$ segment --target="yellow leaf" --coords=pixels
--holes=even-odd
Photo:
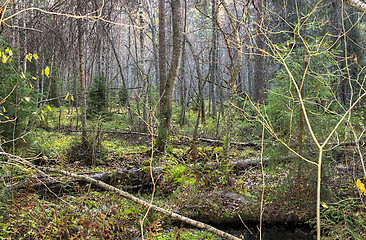
[[[31,77],[35,80],[37,80],[37,77]]]
[[[42,111],[41,109],[41,113],[44,113],[43,109]]]
[[[12,59],[9,59],[9,63],[13,62],[12,61]]]
[[[69,96],[69,94],[68,92],[65,98],[65,100],[67,100]]]
[[[6,112],[6,110],[4,106],[3,107],[3,112]]]
[[[71,96],[71,100],[74,101],[74,98],[72,94]]]
[[[9,56],[5,57],[6,56],[3,56],[2,61],[4,63],[6,63],[9,58]]]
[[[50,71],[50,69],[47,65],[44,71],[44,72],[47,77],[49,77]]]
[[[9,119],[9,117],[4,115],[5,118],[8,119]]]
[[[32,53],[28,53],[26,56],[26,58],[27,58],[29,62],[31,62],[33,55],[32,57]]]
[[[8,48],[4,51],[7,53],[9,53],[9,48]]]
[[[12,50],[10,48],[9,50],[9,56],[12,56],[13,54]]]
[[[35,53],[34,52],[33,56],[37,61],[39,58],[37,54]]]
[[[43,114],[42,113],[41,117],[44,122],[45,118]]]
[[[42,70],[41,75],[44,75],[44,70]]]
[[[21,72],[20,77],[22,78],[26,78],[25,74],[23,73],[25,72]]]
[[[328,208],[328,207],[323,201],[321,204],[324,208]]]
[[[52,109],[48,104],[47,106],[48,110],[51,111],[52,111]]]
[[[26,143],[28,142],[23,138],[23,137],[22,135],[21,139]]]
[[[29,84],[32,89],[33,87],[33,85],[31,83]]]
[[[361,181],[359,178],[356,183],[357,186],[359,190],[361,196],[362,195],[366,195],[366,191],[365,186]]]

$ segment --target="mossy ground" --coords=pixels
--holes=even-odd
[[[48,129],[37,128],[33,133],[33,140],[27,155],[37,155],[43,164],[53,165],[74,172],[109,171],[128,166],[135,166],[148,170],[150,166],[164,168],[157,181],[154,204],[196,219],[216,224],[242,221],[258,221],[263,177],[265,182],[263,219],[267,222],[304,222],[314,218],[315,194],[313,187],[309,182],[297,181],[296,163],[290,159],[269,168],[265,167],[263,176],[260,165],[238,170],[230,166],[227,159],[222,156],[222,147],[199,143],[193,152],[189,141],[181,135],[190,129],[176,132],[170,137],[169,147],[166,154],[155,153],[151,155],[152,137],[138,134],[125,134],[126,126],[120,124],[126,116],[117,115],[108,120],[97,123],[90,119],[89,126],[100,126],[100,131],[97,135],[94,127],[90,133],[90,143],[98,142],[98,148],[91,152],[96,160],[92,166],[83,161],[81,155],[72,150],[80,138],[80,132],[74,132],[75,115],[64,115],[61,129],[56,131],[57,121],[48,118]],[[59,195],[55,193],[42,194],[31,189],[14,192],[3,186],[0,193],[3,200],[0,207],[2,214],[0,224],[2,237],[22,239],[73,239],[133,239],[141,235],[140,222],[147,210],[113,194],[95,189],[91,186],[82,186],[74,185],[72,191]],[[143,225],[144,235],[152,239],[175,239],[178,235],[182,239],[218,239],[212,234],[185,226],[179,226],[169,218],[150,211]],[[327,174],[338,177],[328,177],[323,189],[335,189],[323,201],[333,202],[342,197],[357,197],[357,191],[346,173],[330,162],[327,166]],[[259,159],[259,150],[252,148],[238,149],[232,148],[229,159]],[[133,193],[146,200],[150,200],[151,189]],[[353,210],[347,210],[348,214],[356,213],[360,216],[366,216],[355,204]],[[208,167],[209,162],[221,162],[219,167]],[[9,175],[10,168],[2,170],[2,175]],[[303,171],[308,179],[312,176],[310,171]],[[332,226],[328,220],[327,226]]]

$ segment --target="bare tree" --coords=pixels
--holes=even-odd
[[[172,111],[172,98],[176,80],[178,75],[180,64],[181,55],[182,49],[182,32],[181,5],[180,0],[171,0],[172,24],[172,29],[173,47],[171,61],[169,71],[165,81],[165,62],[163,61],[165,58],[165,47],[166,49],[165,40],[165,26],[160,21],[165,21],[161,18],[164,18],[164,13],[160,11],[164,11],[165,7],[165,0],[159,0],[159,49],[160,87],[161,94],[160,109],[160,122],[158,134],[155,145],[159,151],[164,151],[166,146],[166,145],[171,123]]]

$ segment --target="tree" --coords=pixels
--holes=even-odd
[[[209,93],[209,98],[210,108],[212,112],[212,116],[215,120],[216,118],[217,113],[216,106],[216,100],[215,87],[217,75],[218,53],[218,47],[217,20],[217,0],[211,0],[212,14],[212,35],[210,57],[210,72]]]
[[[164,151],[166,146],[171,123],[172,111],[172,99],[175,83],[178,75],[180,64],[182,48],[182,30],[181,5],[180,0],[171,0],[172,24],[172,28],[173,48],[169,71],[167,77],[165,77],[165,47],[166,49],[165,40],[165,29],[164,18],[165,0],[159,0],[159,48],[160,90],[161,97],[160,104],[160,121],[157,139],[155,145],[159,151]]]
[[[254,74],[254,83],[253,98],[255,102],[259,102],[263,101],[264,93],[264,89],[265,85],[264,78],[265,72],[264,74],[263,49],[264,46],[263,41],[262,31],[263,19],[263,0],[257,0],[256,3],[256,35],[255,40],[256,44],[254,60],[255,61],[254,66],[255,67]]]
[[[144,22],[143,11],[142,2],[141,0],[139,4],[140,34],[140,67],[139,65],[142,84],[142,89],[143,115],[143,119],[144,123],[143,124],[143,131],[147,133],[148,121],[149,123],[148,116],[148,86],[149,84],[148,79],[145,68],[145,43],[144,39],[145,37],[144,28],[145,20]]]

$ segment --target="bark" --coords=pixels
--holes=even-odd
[[[229,106],[227,116],[227,120],[226,135],[223,148],[224,153],[228,158],[228,154],[230,147],[231,132],[232,128],[234,114],[233,111],[233,105],[235,101],[236,95],[236,84],[241,67],[242,61],[241,44],[240,42],[239,31],[235,25],[234,19],[235,18],[229,9],[226,2],[222,1],[223,6],[230,19],[231,25],[234,31],[234,44],[236,44],[237,51],[236,53],[237,55],[235,60],[231,59],[233,61],[235,61],[233,65],[233,69],[230,69],[230,74],[229,85],[230,93]]]
[[[152,43],[154,60],[155,76],[155,80],[156,86],[158,86],[159,72],[158,50],[158,49],[156,41],[156,20],[154,12],[151,5],[150,1],[147,1],[148,7],[149,7],[149,11],[147,12],[150,20],[151,28],[151,32],[152,40],[151,38]]]
[[[213,18],[212,25],[212,38],[211,43],[212,45],[211,50],[210,75],[209,96],[209,101],[211,108],[212,112],[212,116],[215,120],[216,118],[217,112],[216,105],[215,84],[216,84],[217,64],[218,61],[217,58],[218,51],[217,50],[217,16],[216,12],[217,0],[212,0],[212,20]]]
[[[257,144],[253,142],[230,142],[231,145],[234,145],[238,147],[259,147],[258,144]],[[198,138],[198,140],[202,141],[207,143],[221,145],[225,143],[221,140],[212,139],[202,138]]]
[[[240,239],[232,235],[215,228],[207,224],[191,219],[170,211],[164,209],[155,205],[151,204],[136,197],[126,192],[112,186],[101,181],[82,175],[78,175],[73,173],[58,169],[49,167],[37,167],[38,169],[49,172],[53,172],[63,174],[63,175],[82,180],[93,184],[109,191],[116,193],[125,198],[132,201],[145,207],[161,213],[173,219],[178,220],[196,227],[204,229],[213,233],[225,239],[234,240],[240,240]]]
[[[158,16],[159,22],[158,45],[159,61],[159,76],[160,90],[160,94],[161,98],[164,95],[166,79],[167,78],[166,71],[166,48],[167,48],[165,36],[166,29],[165,24],[166,26],[165,11],[165,0],[159,0],[159,6],[158,4],[159,10]],[[163,110],[161,106],[160,111]]]
[[[81,97],[80,95],[81,115],[81,120],[82,128],[81,126],[82,134],[82,140],[83,144],[87,144],[86,118],[86,100],[85,79],[85,67],[84,63],[83,46],[83,38],[82,19],[77,20],[78,36],[78,43],[79,61],[80,81],[80,89]],[[79,12],[81,9],[81,1],[79,0],[78,4]]]
[[[164,151],[165,149],[169,132],[171,123],[172,111],[172,98],[174,90],[175,83],[178,75],[180,64],[182,48],[182,28],[181,9],[180,0],[171,0],[172,22],[172,30],[173,46],[172,53],[171,62],[168,75],[162,91],[160,106],[161,110],[160,115],[160,123],[158,132],[158,136],[156,140],[155,147],[160,151]],[[159,56],[165,53],[165,51],[161,52],[161,48],[165,48],[165,38],[163,44],[164,45],[159,45]],[[160,70],[160,77],[161,81],[160,84],[162,84],[165,79],[161,76],[165,74]],[[158,64],[162,64],[162,59],[160,59]],[[159,7],[159,16],[162,15]],[[164,30],[159,28],[159,32]],[[161,37],[159,34],[159,42]],[[165,3],[165,1],[163,0],[160,1]],[[161,19],[159,17],[159,24]]]
[[[144,171],[137,167],[125,167],[114,171],[102,171],[81,173],[78,175],[86,176],[93,179],[106,183],[113,186],[119,186],[124,190],[138,190],[138,189],[151,187],[151,180],[150,171]],[[26,178],[25,182],[29,181],[34,182],[34,180],[39,181],[34,184],[29,185],[29,184],[24,185],[20,184],[21,187],[25,187],[37,190],[50,190],[54,192],[60,193],[65,190],[70,191],[74,190],[73,184],[77,184],[82,185],[87,182],[79,179],[63,180],[61,182],[57,176],[38,175]],[[157,167],[152,169],[153,176],[156,176],[161,173],[163,169]]]
[[[141,60],[140,67],[140,72],[142,84],[142,90],[143,118],[143,132],[147,132],[148,130],[149,123],[148,114],[148,103],[147,99],[148,89],[148,80],[145,68],[145,57],[144,34],[145,36],[144,29],[144,24],[145,24],[143,16],[143,7],[141,2],[140,0],[139,8],[140,28],[140,62]]]
[[[182,55],[180,71],[181,86],[180,91],[181,91],[180,95],[181,101],[181,108],[180,121],[180,125],[181,127],[185,125],[186,111],[187,107],[186,96],[187,92],[186,91],[187,87],[186,86],[185,71],[184,67],[185,63],[185,57],[186,53],[185,46],[185,40],[183,40]]]
[[[362,13],[364,13],[366,10],[366,3],[360,0],[337,0],[337,1],[353,8]]]
[[[182,46],[182,51],[181,64],[180,71],[181,87],[181,91],[180,95],[181,99],[181,105],[180,124],[181,128],[185,123],[187,103],[187,99],[186,94],[187,96],[187,91],[185,75],[185,68],[184,70],[185,62],[186,51],[185,46],[185,39],[183,39]],[[187,22],[187,2],[188,1],[184,0],[184,24],[183,31],[186,32]]]
[[[257,31],[255,39],[256,43],[255,55],[254,60],[254,68],[255,66],[254,75],[254,83],[253,96],[254,102],[261,102],[263,101],[264,89],[264,84],[265,86],[264,79],[263,57],[261,50],[263,49],[264,45],[261,34],[262,23],[263,5],[263,0],[256,0],[257,11],[256,15],[256,19],[257,25],[256,24]]]

